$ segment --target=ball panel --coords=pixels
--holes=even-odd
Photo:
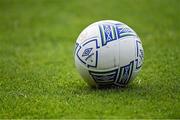
[[[116,67],[119,65],[119,46],[116,41],[115,41],[111,42],[112,43],[106,45],[106,46],[100,48],[99,53],[99,59],[98,63],[99,62],[97,70],[98,69],[102,70],[104,69],[108,69]]]
[[[89,40],[90,39],[95,38],[99,38],[100,37],[99,34],[99,30],[97,25],[95,24],[93,24],[89,26],[82,31],[78,37],[76,42],[80,44],[81,44]]]
[[[120,39],[118,45],[119,43],[119,65],[122,66],[128,64],[129,62],[134,60],[135,58],[135,53],[136,55],[135,50],[135,48],[134,37],[131,36],[127,37],[129,36],[122,38]]]

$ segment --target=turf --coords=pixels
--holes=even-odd
[[[96,118],[100,119],[107,118],[180,118],[180,29],[179,0],[113,0],[109,1],[99,0],[71,0],[65,1],[59,0],[1,0],[0,3],[0,118]],[[75,42],[78,35],[86,26],[92,23],[104,19],[111,19],[121,21],[132,27],[139,35],[142,41],[145,52],[145,60],[142,70],[138,76],[127,88],[121,89],[111,89],[105,90],[91,89],[82,79],[75,68],[74,62],[73,51]]]

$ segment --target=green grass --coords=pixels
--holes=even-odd
[[[41,0],[1,0],[0,3],[0,118],[96,118],[100,119],[105,118],[180,118],[180,22],[180,17],[179,13],[180,9],[180,0],[113,0],[109,1],[99,0],[70,0],[66,1],[56,0],[49,1]],[[132,27],[139,35],[142,41],[145,52],[145,59],[142,71],[138,76],[127,88],[121,89],[98,90],[89,88],[82,79],[75,68],[73,54],[73,49],[76,39],[79,34],[85,27],[93,22],[98,21],[104,19],[111,19],[121,21]]]

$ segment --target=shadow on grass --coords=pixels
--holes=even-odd
[[[101,87],[99,88],[87,86],[86,88],[92,91],[120,91],[118,92],[125,91],[130,91],[128,92],[132,91],[137,90],[135,91],[139,90],[137,91],[142,90],[143,90],[147,87],[140,85],[135,84],[131,84],[126,86],[120,87]]]
[[[139,96],[137,95],[144,97],[142,96],[146,96],[150,94],[151,94],[151,89],[153,89],[149,86],[139,85],[134,83],[132,84],[131,84],[127,86],[123,87],[107,88],[94,88],[86,85],[75,87],[74,88],[72,92],[74,93],[72,94],[85,95],[95,94],[102,95],[110,95],[114,94],[115,96],[115,94],[120,95],[126,94],[127,95],[135,95]]]

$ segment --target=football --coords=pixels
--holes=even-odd
[[[124,23],[112,20],[104,20],[102,21],[96,22],[90,25],[83,30],[78,37],[75,46],[74,54],[75,64],[78,71],[82,77],[90,86],[100,88],[118,87],[122,87],[127,86],[129,82],[133,80],[137,75],[141,69],[143,63],[144,57],[144,52],[141,41],[139,37],[136,32]]]

